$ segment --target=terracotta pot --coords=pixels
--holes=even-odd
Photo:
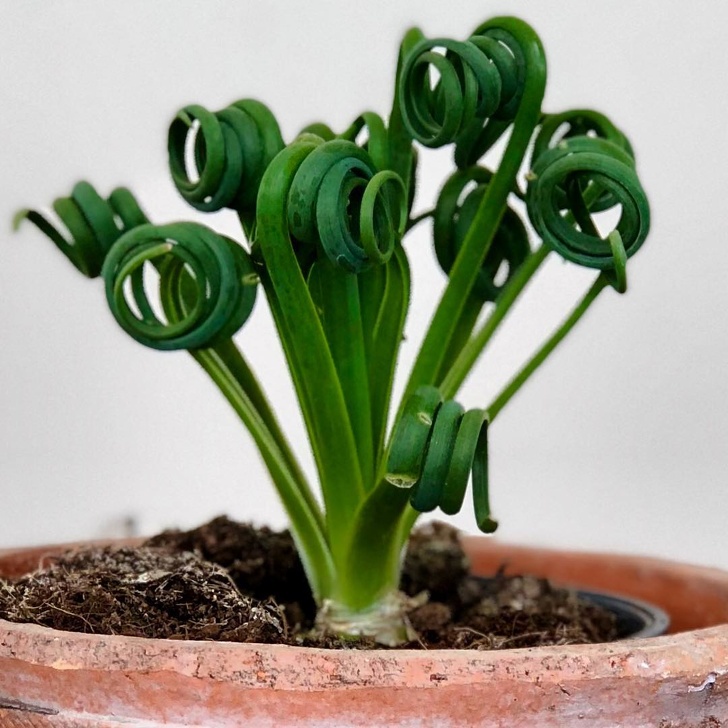
[[[483,539],[469,539],[466,546],[477,574],[491,573],[506,560],[512,569],[546,576],[557,582],[617,592],[655,603],[670,612],[674,635],[607,644],[484,652],[470,651],[329,651],[317,649],[159,640],[76,634],[0,621],[0,726],[90,728],[176,726],[222,727],[245,726],[432,726],[527,727],[545,728],[639,726],[718,728],[728,723],[728,572],[629,556],[583,554],[512,547]],[[48,549],[34,549],[0,556],[0,572],[10,576],[30,570]]]

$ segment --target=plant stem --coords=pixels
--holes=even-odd
[[[605,276],[601,273],[586,294],[568,317],[494,400],[487,409],[489,422],[492,422],[501,410],[545,360],[571,330],[586,312],[602,290],[610,284]]]
[[[450,272],[449,280],[428,329],[414,365],[404,393],[403,402],[421,384],[434,384],[453,336],[455,324],[462,314],[468,297],[497,230],[523,158],[531,139],[532,133],[540,118],[546,74],[543,50],[537,37],[530,29],[519,28],[526,65],[523,96],[514,120],[512,132],[498,170],[488,186]]]
[[[400,645],[416,636],[406,620],[406,612],[415,605],[424,602],[409,597],[400,591],[394,589],[385,594],[378,600],[359,610],[353,610],[332,600],[323,605],[317,614],[316,626],[324,632],[355,637],[364,636],[372,638],[381,644],[393,647]]]
[[[465,379],[471,371],[475,363],[507,315],[515,301],[528,284],[548,255],[551,250],[544,244],[534,251],[518,269],[509,282],[505,285],[488,318],[481,328],[463,347],[460,353],[439,386],[445,399],[450,399],[454,397]]]
[[[450,370],[470,338],[484,304],[472,291],[467,298],[466,304],[461,315],[453,327],[452,338],[445,357],[442,361],[440,369],[436,381],[439,385]]]
[[[335,601],[355,611],[363,610],[397,588],[399,580],[401,557],[401,547],[398,536],[398,524],[403,510],[407,505],[411,493],[406,489],[396,488],[382,478],[365,499],[351,524],[351,541],[342,567],[337,575],[338,580]]]

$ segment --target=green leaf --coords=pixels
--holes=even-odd
[[[359,466],[355,440],[338,376],[319,317],[295,256],[289,230],[289,196],[296,174],[306,159],[318,145],[311,140],[296,141],[276,157],[263,176],[258,199],[257,240],[265,266],[264,283],[296,387],[318,469],[326,508],[328,537],[335,557],[342,553],[350,536],[350,525],[364,489]]]

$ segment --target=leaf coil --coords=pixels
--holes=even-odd
[[[196,223],[175,223],[161,226],[142,225],[120,238],[109,253],[102,272],[105,281],[107,301],[117,321],[134,339],[149,347],[162,350],[194,349],[212,346],[218,340],[231,337],[245,322],[251,313],[255,301],[258,278],[248,253],[234,241]],[[152,304],[150,275],[145,275],[145,266],[149,262],[158,271],[160,307]]]
[[[484,532],[492,533],[498,524],[492,519],[489,500],[487,432],[488,422],[485,411],[480,409],[465,410],[454,400],[444,401],[438,389],[431,386],[420,386],[408,399],[393,433],[387,465],[387,481],[398,487],[411,488],[410,503],[415,510],[429,512],[439,507],[446,514],[453,515],[461,509],[469,480],[472,476],[474,510],[478,527]]]

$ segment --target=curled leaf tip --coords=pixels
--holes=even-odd
[[[619,293],[625,293],[627,289],[627,273],[626,269],[627,261],[627,256],[621,236],[618,230],[614,230],[609,234],[607,238],[612,250],[612,254],[614,262],[614,268],[610,271],[604,271],[611,286]]]
[[[425,146],[438,147],[452,143],[456,145],[456,163],[461,169],[472,165],[492,147],[516,116],[524,96],[527,74],[533,70],[545,77],[545,62],[538,38],[527,24],[515,18],[498,18],[480,25],[466,41],[458,41],[448,38],[422,39],[410,47],[403,63],[399,79],[399,103],[404,123],[412,137]],[[529,62],[538,59],[535,65]]]
[[[219,340],[232,336],[247,320],[254,306],[257,287],[241,282],[255,276],[249,254],[237,243],[197,223],[175,223],[163,226],[143,225],[124,235],[113,247],[106,260],[103,270],[108,303],[117,321],[134,339],[149,347],[162,350],[195,349],[209,347]],[[158,294],[163,315],[159,315],[152,304],[149,277],[145,276],[146,264],[152,264],[158,273]]]
[[[14,216],[13,224],[15,228],[25,219],[32,223],[51,240],[81,273],[92,278],[99,275],[107,254],[116,240],[126,232],[149,222],[133,195],[125,188],[116,188],[106,200],[101,197],[92,185],[83,180],[75,185],[70,196],[55,199],[52,206],[63,227],[55,225],[38,211],[30,209],[20,211]]]
[[[284,146],[279,126],[271,111],[263,104],[252,99],[242,99],[217,112],[211,112],[199,105],[189,105],[180,111],[170,125],[168,137],[169,164],[173,180],[182,197],[192,206],[201,211],[214,211],[227,207],[238,210],[243,216],[254,216],[257,193],[263,173],[272,159]]]
[[[287,199],[287,214],[290,233],[299,246],[299,257],[310,257],[311,248],[317,248],[333,263],[351,273],[359,273],[374,265],[386,263],[391,257],[403,234],[407,213],[404,184],[399,176],[390,170],[378,170],[369,154],[351,141],[340,139],[324,142],[319,139],[295,173]]]
[[[639,250],[649,232],[650,214],[648,201],[636,173],[631,148],[623,136],[616,136],[616,141],[592,135],[578,135],[565,138],[553,147],[536,142],[533,165],[536,177],[528,183],[526,198],[528,214],[534,227],[546,244],[568,261],[605,271],[614,271],[623,264],[620,257],[630,258]],[[594,218],[596,213],[620,208],[619,218],[613,230],[603,236],[599,231]]]
[[[428,513],[438,507],[446,514],[453,515],[461,509],[469,480],[472,474],[473,502],[477,525],[483,531],[489,533],[495,530],[497,523],[491,518],[488,491],[487,415],[483,409],[466,410],[454,400],[444,401],[437,387],[421,386],[414,392],[405,404],[402,414],[393,434],[389,455],[386,479],[393,485],[411,489],[410,503],[415,510]]]
[[[11,222],[11,229],[13,232],[17,232],[23,222],[27,219],[29,214],[31,210],[27,208],[19,210],[13,215]]]

